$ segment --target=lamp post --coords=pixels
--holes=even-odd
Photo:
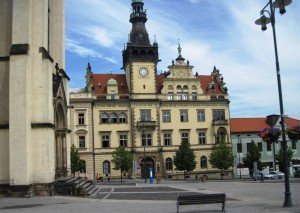
[[[144,173],[144,180],[146,184],[147,182],[147,171],[146,156],[146,150],[145,152],[146,145],[146,141],[145,139],[143,146],[144,151],[143,155],[144,163],[143,161]],[[146,130],[144,127],[142,130],[142,138],[143,136],[146,132]],[[143,142],[143,137],[142,139],[142,144]]]
[[[287,153],[287,143],[285,131],[284,110],[283,106],[282,91],[281,84],[280,69],[278,55],[276,35],[275,24],[275,8],[279,8],[280,12],[280,14],[284,14],[286,12],[285,7],[285,6],[289,5],[292,1],[293,0],[275,0],[273,3],[273,0],[269,0],[269,1],[266,5],[260,12],[261,16],[260,19],[259,19],[254,22],[258,25],[262,25],[261,26],[262,31],[265,31],[267,28],[267,24],[271,22],[273,33],[273,37],[275,53],[276,64],[277,78],[279,98],[280,110],[280,115],[281,121],[280,121],[282,132],[282,138],[284,155],[285,189],[285,198],[284,202],[283,207],[291,207],[293,206],[291,196],[289,178],[288,164]],[[270,10],[269,12],[266,8],[270,5]],[[269,17],[266,17],[265,14],[269,14]]]
[[[242,143],[241,139],[239,136],[238,138],[238,144],[243,144]],[[241,150],[238,150],[239,159],[239,161],[238,165],[240,165],[240,155],[241,153],[239,151]],[[239,177],[241,180],[241,168],[239,168]],[[241,146],[242,145],[240,145],[240,146]]]

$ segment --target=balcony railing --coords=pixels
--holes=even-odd
[[[214,120],[212,121],[212,125],[228,125],[229,123],[227,119],[223,119],[221,120]]]
[[[138,121],[137,123],[137,127],[140,128],[155,128],[157,126],[156,121]]]

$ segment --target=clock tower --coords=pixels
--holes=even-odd
[[[157,94],[156,87],[156,73],[158,60],[158,45],[155,41],[152,45],[150,42],[148,33],[146,29],[145,24],[147,21],[147,15],[144,6],[143,0],[132,0],[132,12],[130,16],[130,21],[132,24],[132,29],[129,35],[129,39],[127,43],[127,47],[123,50],[123,67],[126,74],[126,78],[130,94],[133,95],[132,98],[137,97],[136,95],[153,95]]]

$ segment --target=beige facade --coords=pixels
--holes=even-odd
[[[168,68],[167,72],[157,75],[158,51],[158,45],[156,41],[151,45],[145,26],[147,19],[143,1],[132,1],[132,13],[130,17],[132,28],[126,48],[123,52],[123,67],[125,74],[95,74],[88,63],[86,78],[86,88],[70,93],[72,142],[79,150],[79,154],[86,164],[86,170],[88,178],[93,178],[97,172],[106,177],[120,177],[120,171],[115,171],[111,162],[113,153],[118,146],[125,146],[133,155],[134,159],[131,171],[127,175],[131,177],[144,177],[146,167],[152,167],[156,175],[169,178],[183,173],[176,171],[172,161],[176,151],[183,140],[188,140],[195,153],[197,164],[196,169],[190,174],[207,174],[213,176],[220,172],[212,167],[208,161],[211,152],[220,141],[225,140],[230,146],[229,105],[229,99],[223,78],[215,66],[210,75],[199,75],[193,71],[193,66],[182,57],[182,47],[178,46],[178,56]]]
[[[69,79],[64,70],[65,65],[64,54],[64,1],[32,0],[0,0],[0,101],[0,183],[9,187],[11,191],[34,192],[32,185],[47,185],[46,193],[51,193],[50,185],[54,180],[57,169],[67,169],[69,164],[68,155],[69,143],[67,106],[69,101],[68,94],[68,83]]]

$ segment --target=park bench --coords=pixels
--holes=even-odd
[[[192,205],[205,204],[218,203],[222,203],[222,211],[225,212],[225,210],[226,194],[224,193],[220,194],[208,194],[190,195],[181,195],[177,197],[177,213],[179,213],[179,206],[182,205]]]

